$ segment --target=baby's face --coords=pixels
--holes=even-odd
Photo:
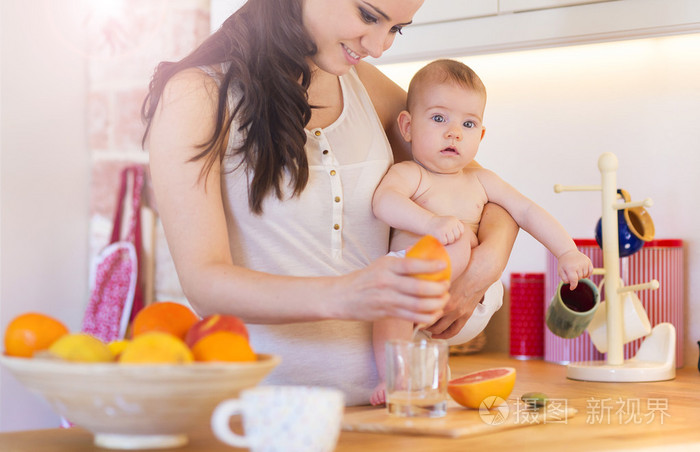
[[[409,133],[405,138],[412,143],[412,151],[414,159],[433,172],[444,173],[458,172],[474,159],[485,130],[482,122],[485,105],[485,97],[476,91],[451,82],[439,83],[422,88],[412,107]]]

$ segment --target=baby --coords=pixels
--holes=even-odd
[[[474,71],[460,62],[445,59],[432,62],[416,72],[409,86],[406,111],[399,113],[398,124],[403,138],[411,143],[414,160],[397,163],[391,167],[376,190],[373,199],[373,210],[376,216],[392,227],[391,251],[406,250],[425,234],[433,235],[445,245],[451,259],[453,279],[467,268],[472,248],[478,244],[477,233],[483,209],[487,202],[498,204],[507,210],[519,226],[547,247],[558,260],[558,273],[562,280],[575,288],[579,279],[589,276],[594,271],[590,259],[580,252],[561,224],[547,212],[504,181],[492,171],[480,167],[474,160],[485,132],[483,118],[486,102],[486,88]],[[373,339],[376,362],[381,381],[370,398],[372,405],[384,403],[384,346],[386,339],[411,338],[413,324],[395,319],[387,319],[374,323]]]

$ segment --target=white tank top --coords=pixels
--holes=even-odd
[[[371,209],[371,200],[375,189],[393,161],[391,150],[386,135],[368,95],[356,72],[352,70],[340,79],[343,98],[343,109],[338,119],[326,128],[306,130],[307,140],[305,148],[309,164],[309,178],[307,186],[298,198],[286,194],[282,202],[273,195],[264,200],[262,215],[253,215],[248,208],[248,178],[237,157],[228,158],[223,162],[226,172],[222,178],[222,189],[232,255],[235,264],[255,270],[281,275],[310,276],[341,275],[364,267],[388,251],[389,227],[374,216]],[[378,378],[372,350],[372,329],[370,322],[329,320],[281,325],[249,325],[252,346],[257,352],[277,354],[282,358],[281,364],[265,379],[264,384],[296,384],[338,387],[345,392],[347,405],[366,404]],[[230,150],[241,136],[232,136],[229,145]]]

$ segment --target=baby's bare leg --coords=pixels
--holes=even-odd
[[[451,244],[446,246],[446,250],[450,256],[452,271],[452,280],[455,279],[464,272],[469,262],[472,247],[476,245],[476,236],[469,228],[459,239]]]
[[[378,374],[380,378],[380,382],[374,389],[370,398],[370,403],[375,406],[386,403],[385,387],[386,369],[385,344],[387,340],[398,339],[410,340],[412,335],[413,328],[413,324],[407,321],[392,318],[388,318],[374,322],[373,327],[373,345],[376,365]]]

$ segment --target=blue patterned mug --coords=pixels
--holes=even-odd
[[[618,231],[619,253],[619,257],[626,257],[635,253],[641,249],[646,241],[650,241],[654,239],[655,233],[654,223],[646,210],[641,206],[618,210]],[[595,239],[602,250],[603,245],[602,232],[602,219],[599,219],[595,229]],[[617,192],[624,202],[630,202],[630,195],[626,190],[618,189]]]

